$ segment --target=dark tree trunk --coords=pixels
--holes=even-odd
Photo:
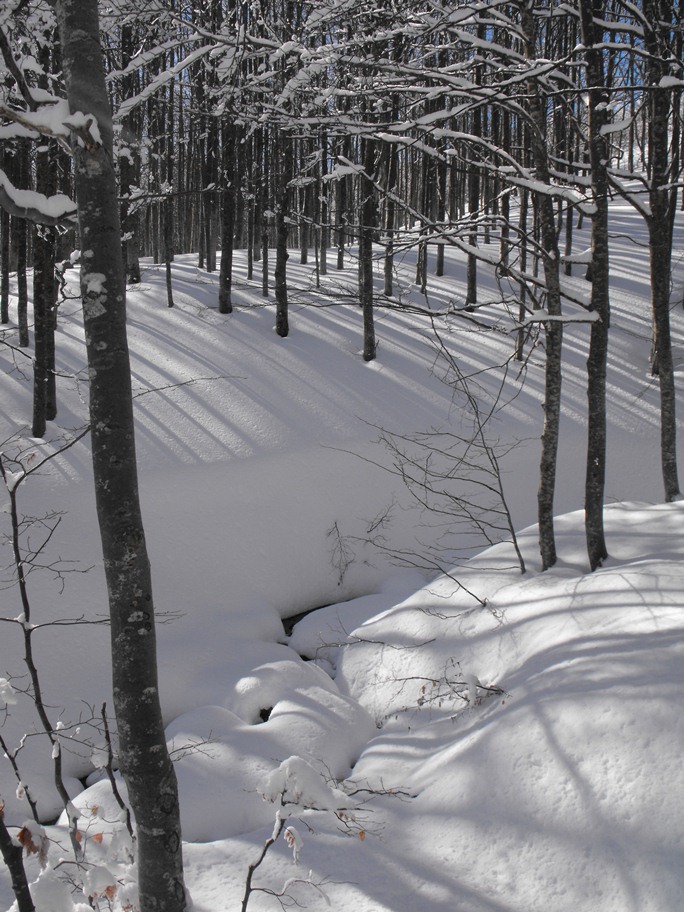
[[[572,203],[568,203],[566,209],[565,232],[565,244],[564,251],[566,259],[564,267],[564,273],[567,277],[572,275],[572,263],[570,259],[572,253],[573,243],[574,208]],[[573,167],[572,154],[571,152],[568,159],[568,169],[571,173]]]
[[[20,347],[29,347],[28,312],[27,263],[27,225],[24,219],[13,216],[11,220],[12,244],[16,258],[17,278],[17,321],[19,333],[18,343]],[[23,141],[18,144],[14,173],[16,186],[23,187],[28,187],[28,158],[26,145]]]
[[[93,115],[102,138],[102,146],[92,139],[85,128],[73,145],[75,185],[80,231],[93,255],[82,265],[81,288],[90,380],[90,412],[93,466],[96,499],[110,609],[114,701],[120,744],[119,757],[137,827],[138,878],[141,912],[186,912],[181,843],[181,834],[176,777],[167,749],[158,691],[154,608],[150,569],[139,502],[130,371],[126,329],[126,285],[121,251],[118,201],[112,154],[112,120],[104,77],[97,0],[59,0],[56,4],[69,109]]]
[[[541,251],[546,289],[547,310],[550,318],[545,325],[546,355],[544,407],[544,422],[538,494],[538,515],[540,554],[544,571],[554,565],[557,559],[553,516],[559,436],[561,393],[562,322],[558,319],[561,313],[561,300],[559,266],[559,252],[556,233],[554,206],[551,195],[539,193],[534,196],[535,211],[540,229]],[[532,154],[537,179],[546,185],[551,183],[546,140],[546,118],[544,102],[537,83],[531,78],[528,82],[528,97],[527,101],[531,124],[530,131]],[[522,28],[525,39],[525,53],[528,60],[533,63],[536,53],[534,38],[535,31],[531,3],[521,4]]]
[[[123,255],[128,284],[138,284],[141,280],[139,257],[139,220],[137,214],[131,212],[130,201],[131,190],[139,181],[138,143],[136,134],[137,114],[124,118],[122,125],[122,134],[126,147],[124,153],[119,156],[121,208],[121,218],[123,237]],[[128,65],[134,53],[134,44],[133,25],[125,24],[121,31],[121,63],[122,69]],[[122,94],[127,98],[137,94],[136,85],[137,73],[133,72],[123,77]]]
[[[652,372],[658,375],[660,398],[661,446],[661,464],[666,502],[674,501],[680,494],[677,465],[676,417],[676,397],[670,323],[671,264],[673,239],[672,230],[676,198],[669,185],[676,180],[677,172],[670,168],[670,118],[672,90],[661,83],[669,73],[666,41],[661,42],[655,29],[664,28],[665,14],[662,5],[649,0],[644,0],[645,42],[649,51],[648,72],[650,89],[649,96],[649,193],[650,213],[648,218],[652,317],[653,327]]]
[[[227,314],[232,312],[232,276],[235,222],[235,158],[234,154],[235,146],[235,138],[233,128],[224,122],[222,141],[222,154],[223,188],[221,196],[221,256],[219,278],[219,313]]]
[[[211,116],[208,121],[205,149],[203,180],[204,237],[207,272],[214,272],[216,268],[216,244],[215,227],[216,205],[216,190],[218,150],[218,130],[215,118]]]
[[[263,160],[263,172],[266,177],[265,181],[266,186],[261,188],[260,192],[262,204],[260,211],[261,215],[261,249],[262,271],[262,297],[268,298],[269,292],[269,232],[267,219],[264,213],[270,200],[269,193],[270,158],[269,153],[268,138],[264,130],[262,134]]]
[[[164,260],[165,264],[165,280],[167,299],[167,305],[170,309],[174,307],[172,272],[172,263],[174,254],[173,247],[173,200],[171,196],[167,196],[162,205],[163,209]]]
[[[323,276],[327,274],[327,251],[329,243],[329,217],[328,194],[329,182],[325,179],[328,172],[328,146],[327,131],[323,129],[321,135],[321,149],[320,180],[318,186],[319,216],[320,257],[319,274]]]
[[[262,263],[262,286],[261,293],[263,298],[268,298],[269,294],[269,238],[267,225],[264,223],[261,237],[262,253],[261,257]]]
[[[344,267],[344,253],[346,240],[347,194],[347,177],[342,176],[337,182],[336,189],[336,232],[337,257],[336,266],[337,270],[342,270]],[[347,151],[346,147],[348,143],[345,143],[345,151]]]
[[[174,178],[174,155],[173,142],[175,118],[174,113],[174,81],[172,78],[168,87],[168,104],[165,114],[164,145],[165,173],[164,177],[167,190],[162,206],[165,275],[167,298],[167,306],[170,308],[174,307],[172,269],[171,265],[174,258],[174,198],[173,194]],[[173,66],[173,55],[168,63]]]
[[[481,179],[480,170],[477,159],[479,155],[473,144],[470,151],[470,157],[467,180],[468,188],[468,207],[470,223],[470,229],[468,241],[470,247],[474,250],[478,244],[478,232],[477,223],[479,215],[481,192]],[[468,253],[466,272],[466,309],[474,307],[477,303],[477,253]],[[482,136],[482,109],[476,105],[472,114],[472,134],[478,138]],[[479,85],[482,81],[482,65],[477,65],[475,69],[475,82]],[[477,31],[479,39],[484,39],[485,33],[483,24],[478,24]]]
[[[607,99],[601,51],[597,44],[601,39],[594,25],[594,16],[603,18],[604,0],[580,0],[580,23],[589,87],[589,149],[592,194],[595,210],[592,216],[591,309],[599,318],[592,324],[587,365],[588,435],[585,489],[585,530],[589,562],[592,570],[600,567],[608,555],[605,539],[603,518],[606,448],[606,371],[610,315],[608,225],[608,187],[607,164],[609,153],[607,142],[602,132],[606,122]]]
[[[276,260],[274,272],[276,307],[276,333],[284,339],[289,333],[287,272],[287,261],[289,257],[287,246],[288,238],[288,225],[287,221],[288,207],[288,190],[292,166],[292,157],[291,138],[281,134],[279,138],[282,145],[279,153],[280,167],[278,197],[276,207]]]
[[[660,398],[661,448],[661,463],[666,502],[674,501],[680,493],[678,478],[676,428],[676,399],[670,321],[671,263],[671,236],[669,230],[666,192],[661,186],[651,188],[651,214],[648,220],[650,256],[651,296],[653,335],[652,367],[658,377]]]
[[[471,161],[468,167],[468,207],[471,226],[468,238],[468,243],[471,248],[476,248],[478,235],[476,221],[478,213],[480,188],[479,172],[475,164]],[[466,294],[465,299],[466,309],[474,307],[477,303],[477,254],[469,253],[467,257],[466,276]]]
[[[397,178],[397,172],[398,156],[391,144],[387,143],[385,149],[387,179],[386,177],[384,222],[385,244],[384,269],[383,273],[384,283],[384,294],[389,297],[393,295],[394,261],[394,239],[396,215],[396,204],[394,198],[395,187]]]
[[[520,241],[520,271],[523,277],[527,269],[528,256],[527,245],[527,231],[529,200],[529,192],[525,189],[521,189],[519,199],[519,218],[518,222]],[[524,323],[527,313],[527,286],[524,277],[519,283],[519,296],[518,317],[520,325],[517,333],[515,354],[516,360],[522,361],[524,356],[524,346],[526,334]]]
[[[366,139],[364,143],[364,175],[361,179],[361,201],[359,239],[359,296],[363,314],[363,360],[367,362],[376,359],[376,342],[374,328],[373,297],[373,253],[372,249],[375,226],[376,206],[373,179],[375,164],[375,150],[372,140]]]
[[[13,841],[12,837],[5,824],[2,802],[0,802],[0,853],[7,868],[10,873],[12,890],[16,900],[18,912],[34,912],[35,908],[31,895],[30,889],[23,862],[23,847]]]
[[[510,243],[510,196],[508,192],[504,192],[500,201],[501,222],[500,245],[500,257],[502,269],[505,275],[509,265]],[[511,115],[506,111],[502,111],[500,118],[500,124],[501,146],[505,151],[511,148]]]
[[[0,324],[7,324],[9,320],[10,257],[10,215],[4,208],[0,208]],[[3,150],[0,166],[7,174],[10,170],[9,165],[9,155]]]
[[[34,243],[34,271],[33,294],[34,324],[34,373],[32,435],[38,438],[44,437],[47,420],[52,420],[56,417],[55,398],[54,340],[56,294],[55,271],[55,245],[56,241],[54,229],[44,228],[35,230]],[[49,171],[49,164],[44,161],[38,165],[37,173],[39,177]],[[40,192],[50,195],[50,191],[40,188]],[[47,153],[41,153],[40,158],[47,158]]]
[[[287,248],[288,228],[285,215],[284,201],[281,197],[276,210],[276,259],[274,273],[275,296],[276,302],[276,333],[283,338],[288,336],[289,332],[288,306],[287,263],[289,256]]]

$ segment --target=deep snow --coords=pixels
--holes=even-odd
[[[263,799],[281,762],[300,757],[288,766],[308,803],[345,811],[289,809],[302,846],[299,866],[281,834],[255,881],[276,891],[291,876],[321,885],[293,884],[287,892],[311,909],[335,908],[371,912],[565,912],[676,912],[684,902],[684,791],[680,771],[684,734],[677,707],[683,680],[682,504],[661,505],[656,387],[647,371],[649,344],[647,265],[641,224],[626,206],[612,207],[612,303],[607,530],[610,561],[592,576],[587,573],[581,514],[584,468],[586,323],[566,326],[562,445],[557,502],[559,565],[540,575],[533,527],[519,536],[529,571],[521,577],[509,544],[494,545],[468,563],[456,553],[468,539],[461,525],[421,511],[390,467],[392,454],[376,442],[382,430],[403,434],[468,427],[459,396],[439,379],[444,371],[426,317],[382,309],[377,313],[378,361],[361,362],[360,314],[349,298],[356,263],[322,278],[325,306],[312,307],[314,268],[290,260],[292,336],[282,341],[273,332],[273,306],[260,298],[260,274],[248,284],[242,254],[236,254],[235,313],[221,317],[215,308],[216,278],[198,271],[191,256],[179,256],[173,266],[176,308],[166,309],[162,268],[144,263],[142,284],[129,292],[129,309],[142,499],[158,609],[161,693],[170,742],[178,754],[188,885],[197,912],[231,912],[240,906],[247,868],[274,829],[276,806]],[[64,722],[63,753],[83,825],[94,894],[112,877],[126,878],[101,832],[120,831],[109,789],[92,771],[89,717],[109,695],[106,625],[48,627],[35,635],[52,715]],[[437,318],[437,330],[485,405],[504,387],[488,438],[510,451],[502,459],[506,495],[517,530],[534,523],[544,352],[532,349],[523,368],[480,372],[511,357],[512,334],[495,330],[490,307],[477,313],[484,330],[459,317]],[[106,612],[86,438],[19,486],[20,507],[27,516],[64,511],[48,553],[89,572],[64,574],[64,588],[46,571],[29,576],[35,620],[103,617]],[[29,439],[30,362],[3,345],[3,451],[28,466],[55,448],[62,432],[84,424],[87,392],[77,297],[61,306],[58,334],[60,414],[46,442]],[[444,279],[430,277],[428,303],[411,283],[411,257],[397,268],[400,300],[440,309],[459,298],[465,271],[460,256],[450,251]],[[49,783],[49,752],[38,735],[18,755],[23,775],[47,816],[59,811]],[[0,675],[22,689],[17,626],[5,622],[0,643]],[[36,727],[28,698],[19,692],[0,733],[11,744]],[[42,912],[71,912],[74,900],[47,873],[41,879]],[[28,816],[7,763],[0,766],[0,788],[11,820]],[[15,587],[2,590],[2,617],[16,618],[20,611]],[[682,314],[673,307],[676,367],[681,380]],[[287,639],[280,619],[325,604],[298,624]],[[50,828],[53,861],[68,848],[64,830]],[[258,892],[249,903],[252,910],[279,908],[274,897]],[[415,567],[398,566],[390,552],[420,554]],[[13,902],[7,874],[1,871],[0,908]],[[674,300],[681,299],[684,265],[676,263]],[[569,284],[586,296],[588,287],[577,269]],[[481,271],[482,300],[491,283]]]

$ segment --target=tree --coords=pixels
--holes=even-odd
[[[113,164],[112,119],[105,82],[100,42],[97,0],[58,0],[56,6],[72,134],[76,197],[83,252],[81,286],[90,380],[90,412],[93,466],[96,500],[110,610],[114,702],[120,743],[119,757],[136,821],[141,912],[186,912],[181,845],[181,834],[176,777],[166,746],[157,681],[155,622],[150,569],[139,502],[129,359],[126,329],[126,285],[121,250],[117,189]]]
[[[537,80],[531,74],[528,78],[528,106],[533,159],[537,179],[542,185],[542,192],[536,193],[534,199],[541,231],[541,253],[546,285],[547,310],[550,318],[545,327],[546,345],[545,393],[544,402],[544,423],[538,494],[538,515],[540,550],[543,569],[548,569],[556,563],[556,552],[553,519],[553,509],[559,436],[561,391],[562,322],[558,319],[561,313],[560,260],[556,230],[553,198],[544,190],[552,184],[547,151],[545,101]],[[534,69],[536,54],[532,0],[523,0],[520,7],[526,59],[530,68]]]
[[[588,381],[587,390],[588,401],[587,432],[588,436],[585,484],[585,530],[590,569],[597,569],[608,556],[604,532],[603,515],[606,451],[606,378],[608,338],[610,319],[608,227],[608,186],[607,167],[609,154],[605,131],[607,120],[607,100],[599,28],[596,23],[603,19],[604,0],[580,0],[579,9],[588,88],[588,140],[592,196],[594,207],[591,224],[592,253],[591,266],[591,311],[597,314],[598,319],[592,323],[587,368]]]
[[[359,298],[363,314],[363,359],[367,362],[374,360],[376,356],[376,344],[373,307],[373,253],[372,248],[376,210],[373,179],[375,164],[375,152],[372,140],[368,138],[364,140],[363,176],[361,183],[362,200],[360,210],[359,247]]]
[[[646,221],[648,227],[651,275],[651,301],[653,325],[652,369],[659,377],[661,421],[661,460],[666,502],[674,501],[680,493],[677,468],[674,368],[669,314],[673,233],[679,163],[678,148],[675,142],[670,153],[671,111],[675,123],[678,118],[679,91],[673,92],[669,83],[673,77],[672,64],[676,60],[669,42],[671,25],[681,13],[679,5],[661,0],[644,0],[643,7],[644,42],[648,53],[649,159],[648,192],[650,211]],[[682,60],[674,64],[681,80]]]

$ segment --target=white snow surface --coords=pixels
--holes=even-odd
[[[261,300],[259,266],[248,283],[243,252],[236,252],[233,315],[216,311],[217,277],[198,270],[191,255],[178,256],[173,266],[176,307],[166,308],[163,268],[144,261],[142,285],[129,289],[128,306],[142,501],[157,603],[160,692],[180,785],[187,883],[195,912],[229,912],[240,907],[248,867],[283,819],[294,829],[272,847],[254,879],[274,891],[292,877],[288,893],[306,908],[394,912],[677,912],[684,906],[684,726],[678,706],[684,681],[684,503],[660,504],[657,388],[649,374],[648,270],[643,227],[627,205],[612,208],[612,304],[606,528],[610,559],[593,575],[587,571],[582,509],[586,416],[585,365],[589,326],[570,322],[565,327],[563,418],[557,501],[558,565],[540,573],[534,524],[544,353],[532,351],[524,369],[508,369],[492,435],[504,445],[519,442],[502,460],[505,489],[528,569],[522,576],[509,543],[476,546],[459,525],[421,511],[388,467],[392,457],[377,441],[380,428],[406,435],[433,429],[464,429],[461,402],[443,382],[428,320],[420,316],[377,310],[378,360],[361,361],[360,313],[349,301],[356,263],[320,279],[327,307],[309,307],[315,268],[290,261],[292,335],[283,341],[274,334],[272,303]],[[31,365],[1,345],[4,408],[0,439],[23,516],[64,513],[41,563],[66,571],[61,580],[45,569],[28,575],[33,625],[72,618],[100,622],[107,611],[86,437],[28,478],[22,474],[86,421],[87,379],[79,301],[61,306],[57,338],[59,416],[43,441],[30,438]],[[83,887],[97,893],[116,879],[115,909],[134,895],[119,808],[102,773],[103,741],[90,716],[111,703],[107,626],[92,623],[42,627],[32,635],[51,717],[62,722],[58,742],[93,872]],[[15,585],[1,589],[0,690],[3,718],[0,733],[11,750],[29,733],[16,762],[46,821],[61,812],[51,784],[50,744],[37,731],[22,660],[23,612]],[[513,335],[477,331],[467,319],[438,318],[445,342],[486,402],[494,396],[504,372],[478,373],[511,355]],[[447,249],[447,275],[429,279],[428,302],[411,283],[415,260],[398,263],[398,298],[442,311],[462,304],[465,268],[461,255]],[[82,912],[87,902],[48,867],[35,886],[38,912]],[[29,810],[10,765],[0,763],[0,792],[8,821],[20,827]],[[70,850],[64,819],[50,827],[52,865]],[[682,310],[672,309],[677,381],[681,393]],[[421,558],[400,566],[389,552],[438,554],[442,573]],[[248,907],[256,912],[280,908],[273,896],[256,892]],[[0,910],[13,905],[8,873],[0,871]],[[322,606],[299,621],[288,638],[280,620]],[[578,298],[589,289],[578,266],[569,282]],[[8,494],[0,491],[2,535],[9,533]],[[673,303],[683,293],[684,265],[676,262]],[[480,280],[483,301],[494,284],[482,266]],[[9,541],[1,539],[1,567],[11,562]],[[574,239],[579,252],[588,246],[585,230]],[[78,295],[78,271],[71,270],[70,289]]]

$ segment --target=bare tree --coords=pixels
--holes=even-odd
[[[114,702],[120,742],[120,760],[136,822],[141,912],[186,912],[176,776],[168,754],[158,692],[154,606],[150,569],[139,502],[129,359],[126,328],[126,283],[121,252],[118,198],[112,155],[112,118],[104,77],[97,0],[59,0],[56,6],[67,95],[70,107],[78,219],[84,252],[81,287],[90,381],[90,407],[94,485],[110,607]]]
[[[607,101],[599,21],[603,18],[604,0],[580,0],[579,9],[588,88],[588,140],[593,210],[591,225],[592,250],[591,269],[591,310],[599,316],[592,324],[587,368],[588,378],[587,455],[585,485],[585,530],[588,554],[591,570],[598,568],[608,556],[604,533],[603,514],[606,450],[606,377],[608,336],[610,317],[608,228],[608,189],[607,166],[609,154],[604,130],[607,122]]]
[[[543,570],[555,565],[556,555],[553,514],[560,418],[561,384],[562,322],[558,319],[561,313],[560,260],[555,222],[553,198],[547,193],[539,192],[534,198],[541,234],[541,254],[546,285],[546,297],[549,320],[545,325],[546,353],[544,420],[538,501],[539,541]],[[531,77],[528,80],[528,105],[532,153],[537,180],[546,187],[552,184],[547,150],[545,100],[537,80]],[[521,21],[526,59],[532,69],[536,60],[535,28],[532,0],[524,0],[520,5]]]

